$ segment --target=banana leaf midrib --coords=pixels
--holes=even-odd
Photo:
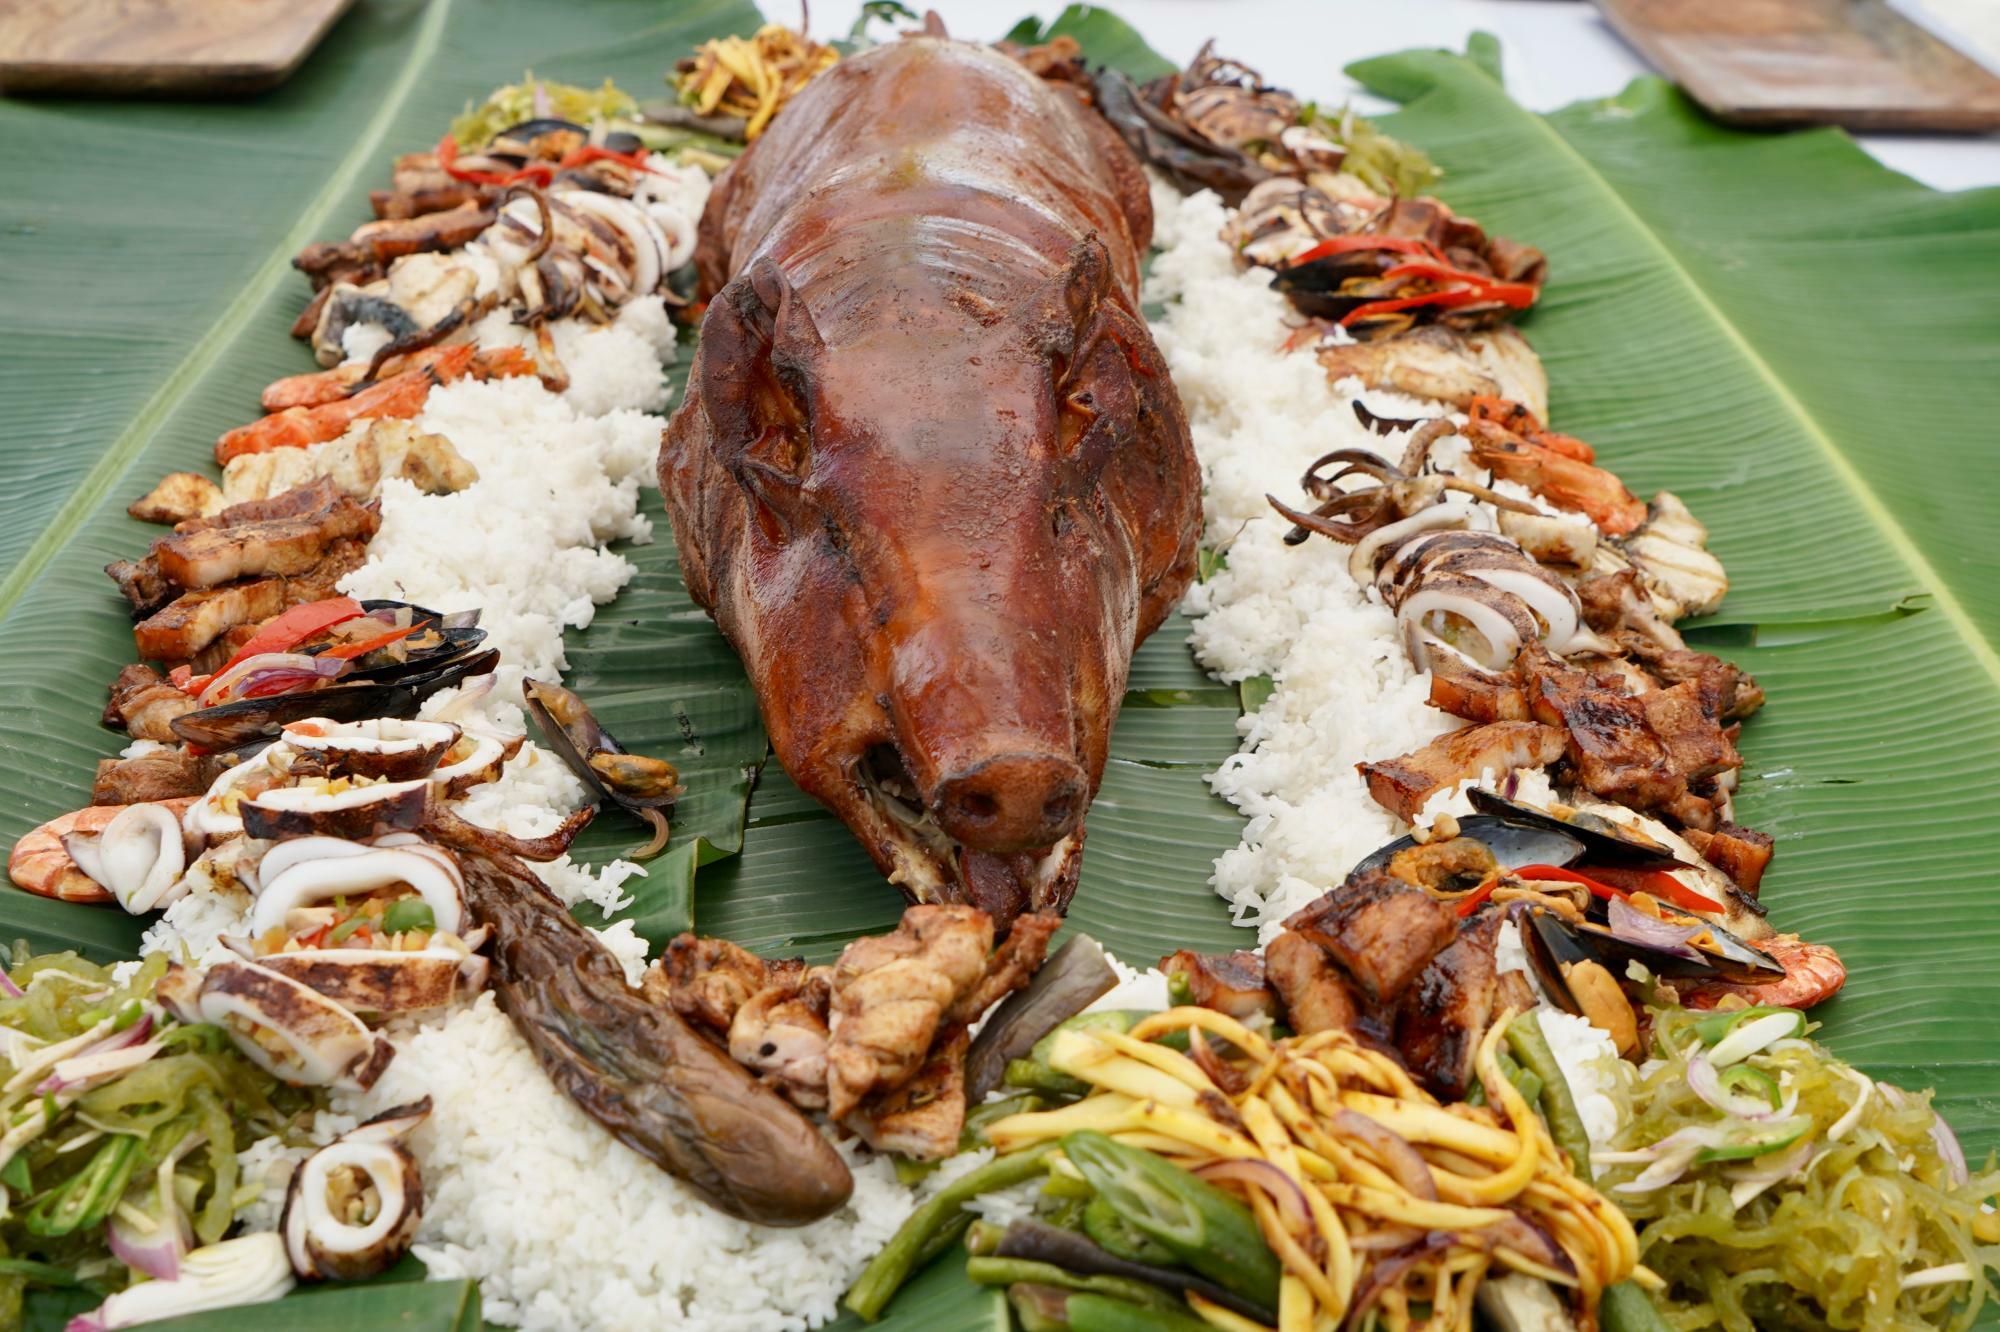
[[[47,564],[104,500],[181,399],[222,359],[249,325],[248,314],[273,296],[292,273],[291,259],[304,245],[323,236],[330,218],[342,209],[351,209],[358,185],[367,174],[379,172],[383,140],[441,40],[453,0],[438,0],[427,10],[407,56],[367,126],[296,221],[172,372],[163,380],[133,419],[80,481],[50,523],[0,584],[1,624]]]

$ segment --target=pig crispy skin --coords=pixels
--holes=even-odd
[[[1178,397],[1138,309],[1139,265],[1152,225],[1144,178],[1122,141],[1072,94],[986,47],[917,36],[842,61],[802,91],[757,143],[717,180],[696,255],[710,302],[686,397],[667,430],[658,469],[688,585],[746,663],[777,755],[794,781],[844,819],[886,875],[914,901],[969,901],[1004,925],[1022,910],[1063,910],[1075,888],[1085,808],[1096,790],[1134,647],[1162,622],[1190,581],[1200,523],[1199,475]]]

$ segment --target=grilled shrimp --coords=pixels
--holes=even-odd
[[[287,447],[303,447],[336,439],[358,419],[411,418],[421,411],[433,387],[467,376],[484,379],[534,373],[534,362],[523,350],[511,348],[479,354],[471,344],[443,348],[436,359],[383,380],[359,392],[314,406],[292,406],[225,433],[216,444],[217,461],[224,464],[237,456]]]
[[[1781,935],[1754,941],[1752,945],[1771,956],[1785,968],[1785,977],[1767,984],[1745,985],[1714,981],[1678,986],[1684,1005],[1691,1009],[1715,1008],[1725,997],[1734,995],[1750,1003],[1797,1008],[1808,1008],[1833,996],[1844,984],[1848,972],[1831,946],[1806,942],[1794,935]]]
[[[103,805],[83,808],[60,816],[33,829],[17,841],[8,859],[8,875],[16,886],[31,893],[64,901],[101,903],[114,901],[112,893],[87,875],[77,866],[62,842],[66,835],[101,833],[127,805]],[[192,798],[185,797],[159,802],[179,817],[192,802]]]
[[[272,382],[262,391],[261,404],[267,413],[279,414],[291,408],[313,408],[339,403],[353,395],[369,372],[366,361],[353,361],[325,371],[288,376]],[[528,374],[536,369],[527,351],[513,346],[475,351],[466,370],[477,380]],[[463,355],[460,347],[437,346],[391,357],[381,366],[381,374],[390,377],[413,370],[455,363]]]
[[[1622,536],[1636,529],[1646,518],[1646,508],[1612,472],[1573,456],[1573,451],[1539,440],[1530,439],[1491,421],[1476,419],[1468,423],[1464,433],[1472,440],[1471,460],[1502,478],[1517,482],[1558,507],[1586,514],[1607,536]]]

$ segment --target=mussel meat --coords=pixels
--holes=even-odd
[[[1652,974],[1669,980],[1716,980],[1753,985],[1783,979],[1782,965],[1717,924],[1662,908],[1665,919],[1655,919],[1620,901],[1611,904],[1593,903],[1593,918],[1575,923],[1547,910],[1530,907],[1521,923],[1523,943],[1538,980],[1558,1005],[1597,1020],[1589,994],[1602,989],[1602,982],[1589,967],[1599,968],[1613,981],[1626,976],[1631,962],[1637,962]],[[1615,922],[1594,918],[1600,911],[1625,917]]]
[[[666,813],[684,791],[674,766],[660,759],[628,752],[598,722],[577,694],[559,685],[524,678],[523,693],[526,709],[557,753],[582,781],[653,827],[654,840],[631,854],[640,860],[664,850],[670,831]]]

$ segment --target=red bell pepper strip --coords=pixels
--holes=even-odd
[[[654,171],[648,160],[650,154],[644,147],[627,152],[620,152],[597,145],[584,145],[564,156],[557,165],[560,170],[572,169],[597,161],[615,161],[635,171]]]
[[[1625,891],[1571,869],[1543,864],[1514,867],[1508,872],[1515,878],[1530,881],[1549,881],[1581,884],[1598,898],[1607,900],[1627,895]]]
[[[1321,241],[1287,261],[1287,268],[1303,265],[1334,254],[1373,251],[1384,251],[1442,259],[1442,255],[1432,243],[1421,239],[1390,237],[1361,233],[1332,237]]]
[[[523,181],[531,181],[545,188],[553,178],[554,168],[545,163],[531,163],[517,171],[509,173],[479,171],[457,166],[458,145],[454,137],[448,132],[437,144],[435,152],[440,168],[453,178],[464,182],[504,187]]]
[[[1475,291],[1462,288],[1435,291],[1414,296],[1391,298],[1366,302],[1347,313],[1339,322],[1344,327],[1362,318],[1375,314],[1393,312],[1428,305],[1435,305],[1446,308],[1475,303],[1485,298]]]
[[[1398,264],[1385,271],[1384,278],[1410,277],[1464,284],[1479,292],[1482,299],[1491,299],[1518,309],[1534,304],[1538,290],[1530,284],[1504,282],[1458,268],[1447,263],[1422,260]]]
[[[1490,876],[1454,904],[1457,916],[1461,918],[1469,917],[1483,904],[1490,899],[1499,883],[1499,876]]]
[[[1705,894],[1683,883],[1666,870],[1656,869],[1642,870],[1607,868],[1599,868],[1592,871],[1608,883],[1617,886],[1623,892],[1645,892],[1687,911],[1722,913],[1725,905],[1710,898]]]
[[[416,632],[421,626],[413,624],[409,626],[394,629],[377,636],[328,648],[321,656],[350,660],[359,657],[368,652],[391,644]]]
[[[308,638],[333,626],[364,614],[361,604],[351,597],[336,597],[294,606],[263,625],[215,674],[225,672],[249,657],[265,653],[285,652]],[[185,689],[193,682],[180,686]]]

